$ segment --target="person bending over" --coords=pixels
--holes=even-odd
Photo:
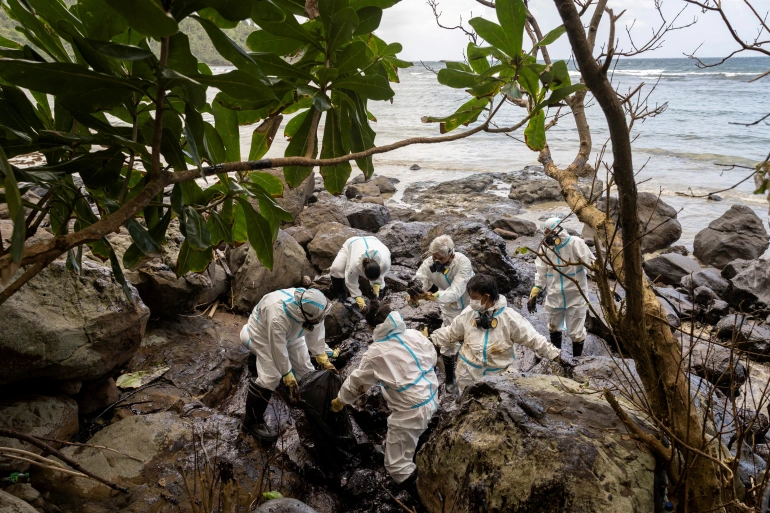
[[[392,415],[388,416],[388,428],[385,446],[385,468],[394,481],[408,489],[416,483],[417,469],[413,461],[419,438],[427,427],[438,406],[437,399],[438,381],[434,369],[437,359],[435,348],[423,334],[416,330],[407,328],[400,314],[374,300],[365,314],[368,326],[373,330],[373,342],[366,351],[359,365],[344,382],[337,397],[332,402],[332,411],[340,411],[346,405],[352,403],[372,386],[379,383]]]
[[[359,286],[359,277],[364,276],[371,283],[375,298],[378,298],[385,283],[384,278],[391,266],[391,258],[390,251],[380,240],[373,236],[353,237],[346,240],[336,257],[330,269],[333,294],[341,301],[347,297],[348,293],[354,297],[357,304],[362,311],[367,307]]]

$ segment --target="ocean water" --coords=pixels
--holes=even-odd
[[[694,235],[733,204],[742,203],[752,207],[767,225],[768,207],[766,196],[755,195],[753,178],[732,190],[719,193],[725,200],[720,202],[678,196],[676,192],[700,194],[728,188],[750,174],[751,170],[722,168],[716,164],[752,165],[764,159],[770,150],[770,128],[763,123],[748,127],[732,124],[753,122],[770,111],[769,77],[753,83],[748,81],[770,68],[770,58],[738,58],[716,68],[698,69],[693,60],[683,59],[628,59],[619,62],[612,76],[621,94],[642,83],[651,106],[668,103],[665,113],[633,126],[634,160],[640,190],[660,194],[663,200],[678,210],[683,232],[680,242],[691,248]],[[537,155],[523,144],[523,135],[521,131],[510,135],[480,133],[465,139],[446,143],[409,146],[374,158],[376,174],[399,178],[403,184],[426,180],[444,181],[459,178],[470,173],[509,171],[537,163]],[[392,85],[396,93],[393,102],[370,102],[370,109],[377,119],[373,126],[377,133],[376,144],[383,145],[410,137],[439,135],[439,125],[420,122],[423,115],[440,116],[450,114],[469,98],[466,92],[439,85],[434,72],[444,66],[440,62],[425,62],[427,68],[418,62],[414,67],[400,70],[400,83]],[[556,163],[566,165],[574,159],[577,147],[577,136],[572,117],[566,116],[548,132],[548,140]],[[587,114],[593,137],[592,163],[609,136],[601,109],[588,95]],[[524,109],[506,105],[495,118],[499,126],[508,126],[525,117]],[[524,216],[536,219],[552,213],[568,213],[565,206],[554,204],[535,206]],[[267,157],[281,156],[286,145],[282,127]],[[242,138],[244,155],[248,155],[250,129],[243,129]],[[422,167],[418,172],[408,170],[413,163]],[[572,70],[573,81],[579,80],[579,72]],[[612,162],[608,147],[606,161]]]

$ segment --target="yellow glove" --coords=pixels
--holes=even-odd
[[[331,406],[331,411],[336,413],[340,411],[344,408],[345,404],[338,398],[334,398],[332,401]]]
[[[529,298],[531,300],[537,297],[541,290],[541,288],[537,286],[534,286],[531,290]]]
[[[360,296],[355,298],[355,301],[359,307],[361,311],[365,310],[366,306],[366,303],[363,297]]]
[[[426,326],[421,329],[421,333],[427,338],[429,337],[428,329],[427,326]]]
[[[326,370],[335,371],[336,369],[333,364],[329,361],[329,357],[324,353],[323,353],[316,356],[315,358],[317,362],[322,368]]]
[[[283,382],[289,390],[289,395],[294,399],[298,399],[299,394],[298,393],[299,386],[297,381],[292,371],[283,376]]]
[[[434,293],[430,294],[429,293],[426,297],[427,300],[431,301],[435,301],[439,299],[440,295],[439,291]]]
[[[336,358],[338,357],[340,353],[340,349],[339,348],[335,348],[330,355],[327,351],[325,354],[330,358]]]
[[[381,290],[381,285],[377,283],[376,283],[372,285],[374,297],[377,298],[379,298],[380,288]]]

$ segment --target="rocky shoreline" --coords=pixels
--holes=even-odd
[[[1,307],[0,356],[7,365],[1,376],[0,426],[56,440],[74,440],[117,450],[120,454],[92,447],[70,446],[60,449],[90,471],[128,488],[127,495],[90,480],[47,469],[30,468],[31,482],[0,488],[0,509],[16,500],[25,501],[13,511],[114,512],[192,511],[184,482],[206,461],[234,483],[240,511],[255,511],[265,492],[277,491],[320,512],[402,512],[400,503],[420,507],[390,481],[373,449],[385,436],[387,407],[377,388],[370,391],[351,408],[359,460],[341,475],[328,471],[315,455],[302,413],[276,393],[266,416],[282,435],[274,451],[264,451],[239,432],[248,381],[247,354],[237,335],[254,305],[270,290],[305,284],[327,290],[330,283],[327,270],[342,243],[351,236],[372,232],[391,249],[393,265],[386,281],[389,301],[411,327],[439,328],[441,320],[436,304],[407,305],[406,290],[432,237],[447,232],[478,271],[493,275],[509,302],[545,334],[544,313],[528,314],[522,300],[534,283],[534,255],[521,249],[539,244],[539,225],[518,216],[534,203],[560,200],[559,185],[533,166],[520,171],[471,175],[458,181],[413,183],[403,191],[403,202],[388,201],[400,185],[384,177],[351,182],[342,197],[328,195],[313,175],[299,189],[287,190],[279,202],[295,216],[295,224],[283,228],[275,244],[275,268],[268,272],[249,246],[218,250],[207,272],[176,277],[174,270],[182,236],[172,222],[162,256],[126,273],[136,301],[129,303],[101,260],[86,257],[80,277],[68,272],[64,261],[56,261]],[[604,331],[597,312],[588,319],[589,339],[571,379],[521,347],[510,374],[476,383],[456,402],[444,397],[438,422],[418,456],[420,495],[426,511],[510,511],[641,512],[658,511],[666,483],[652,456],[627,436],[625,429],[598,393],[606,387],[632,402],[641,397],[633,363]],[[640,194],[640,219],[648,232],[643,240],[644,267],[686,352],[693,392],[714,404],[714,421],[708,426],[727,443],[745,419],[765,415],[770,375],[770,261],[760,258],[770,243],[765,225],[750,209],[735,206],[696,236],[694,258],[676,244],[682,232],[674,210],[654,195]],[[354,369],[372,338],[357,310],[336,302],[326,322],[328,344],[342,350],[335,364],[344,376]],[[764,439],[769,422],[764,431],[740,449],[740,481],[747,487],[765,470],[769,451]],[[605,202],[600,181],[585,180],[580,187],[589,199]],[[120,257],[131,242],[126,232],[109,236]],[[0,457],[1,472],[26,471],[25,463]],[[138,373],[139,388],[118,387],[122,376]],[[15,440],[1,439],[0,445],[42,452]],[[2,239],[9,237],[11,222],[0,219]],[[616,206],[610,198],[609,213],[615,216]],[[651,430],[640,414],[636,422]]]

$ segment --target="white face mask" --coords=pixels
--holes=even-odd
[[[481,300],[471,299],[470,302],[470,306],[474,311],[481,312],[487,309],[486,308],[482,303]]]

